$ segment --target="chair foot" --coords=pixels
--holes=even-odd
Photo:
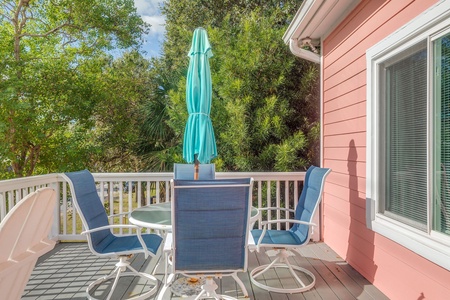
[[[112,287],[106,299],[107,300],[111,299],[116,286],[120,278],[125,277],[140,277],[145,280],[150,281],[151,282],[147,284],[153,284],[149,291],[136,296],[129,298],[125,298],[128,300],[140,300],[147,299],[157,291],[158,285],[158,280],[153,276],[149,274],[137,271],[132,267],[129,264],[126,257],[121,257],[120,262],[116,264],[115,270],[111,273],[96,280],[89,285],[86,290],[87,296],[88,299],[97,300],[91,293],[95,290],[101,285],[114,278],[114,283],[113,281]],[[126,268],[130,270],[130,272],[125,272]],[[104,297],[101,298],[104,299]]]
[[[252,283],[262,289],[269,291],[280,293],[290,293],[288,294],[304,292],[314,287],[315,283],[315,277],[312,272],[304,268],[298,266],[294,266],[290,264],[278,263],[270,265],[264,265],[257,267],[250,272],[250,278]],[[273,287],[262,283],[255,278],[269,270],[273,270],[276,268],[285,268],[289,270],[293,278],[301,287],[295,288],[285,288]],[[299,278],[295,271],[297,271],[305,274],[311,278],[311,283],[306,284]]]

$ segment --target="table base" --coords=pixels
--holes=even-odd
[[[172,293],[179,297],[183,297],[197,295],[201,292],[201,286],[206,283],[204,278],[200,279],[199,279],[195,282],[190,281],[190,278],[184,277],[183,277],[176,280],[172,283],[171,288]]]

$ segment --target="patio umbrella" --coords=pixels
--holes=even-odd
[[[213,56],[211,48],[205,28],[197,28],[194,32],[191,47],[189,53],[190,60],[187,77],[186,92],[186,102],[189,115],[185,129],[183,147],[183,158],[189,163],[195,163],[195,179],[198,179],[198,163],[209,163],[217,154],[215,137],[210,115],[212,96],[212,83],[209,62],[209,58]]]

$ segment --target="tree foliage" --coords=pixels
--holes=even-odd
[[[114,48],[125,48],[137,45],[142,34],[148,28],[137,14],[132,0],[22,0],[10,1],[2,0],[0,4],[0,54],[2,58],[0,66],[0,165],[3,170],[10,168],[14,176],[24,176],[39,172],[57,171],[66,168],[83,166],[98,147],[91,138],[96,135],[92,129],[97,121],[96,115],[105,113],[98,110],[98,104],[106,100],[101,92],[103,87],[100,75],[110,59],[104,54],[106,50]],[[12,175],[7,172],[3,177]]]
[[[219,170],[248,171],[281,171],[302,170],[312,163],[317,163],[318,123],[318,69],[312,64],[294,57],[283,43],[281,38],[287,27],[289,17],[293,16],[298,5],[297,1],[280,2],[272,1],[208,1],[196,0],[192,1],[166,1],[164,7],[167,23],[167,39],[164,45],[163,70],[179,74],[179,80],[167,92],[168,98],[165,109],[168,119],[165,123],[171,128],[171,145],[177,144],[180,154],[182,138],[187,115],[185,97],[186,76],[188,61],[187,53],[189,49],[193,30],[199,26],[205,27],[208,32],[214,56],[210,59],[213,81],[213,101],[211,115],[216,137],[219,156],[214,161]],[[170,159],[160,152],[161,159]],[[182,162],[181,155],[175,158]]]
[[[217,169],[224,171],[281,171],[302,170],[312,163],[317,164],[319,128],[318,121],[318,70],[316,66],[293,56],[281,39],[298,6],[298,1],[225,0],[221,1],[191,0],[164,0],[162,10],[166,18],[166,35],[162,56],[148,60],[136,50],[148,27],[137,14],[133,0],[0,0],[0,134],[0,178],[25,176],[43,173],[67,171],[88,168],[95,172],[170,170],[174,162],[182,162],[182,142],[187,113],[185,98],[187,69],[189,61],[187,54],[194,29],[200,26],[207,28],[214,56],[210,60],[213,84],[213,104],[211,116],[216,135],[219,157],[214,160]],[[119,58],[111,56],[107,51],[118,48],[124,50]]]

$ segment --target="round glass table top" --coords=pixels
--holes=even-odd
[[[130,216],[130,222],[135,225],[142,227],[152,228],[158,230],[166,230],[170,231],[172,227],[171,224],[171,202],[166,202],[162,203],[153,204],[135,209]],[[259,210],[255,207],[251,207],[251,217],[250,222],[253,223],[258,219],[259,215]]]

